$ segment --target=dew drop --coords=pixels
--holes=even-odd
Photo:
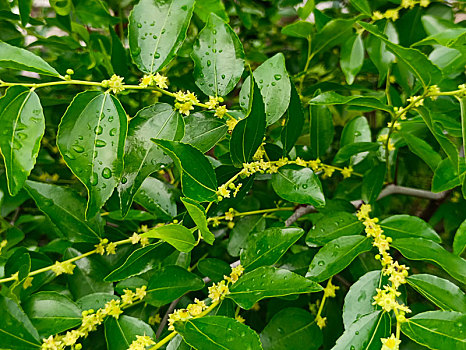
[[[112,177],[112,170],[111,172],[110,168],[106,167],[102,170],[102,177],[106,179],[108,179]]]
[[[89,181],[91,185],[92,186],[93,186],[97,185],[98,181],[98,177],[97,173],[93,172],[89,179]]]
[[[160,57],[160,53],[156,52],[158,53],[155,53],[155,57],[154,55],[155,59],[159,59]]]
[[[113,122],[114,118],[113,116],[109,116],[108,119],[109,122]]]
[[[72,160],[76,159],[74,158],[76,157],[69,152],[67,150],[65,153],[64,151],[64,156]]]
[[[324,261],[320,261],[319,260],[318,265],[321,266],[325,265],[325,262]]]
[[[54,203],[53,200],[49,199],[44,199],[43,204],[48,207],[53,206]]]
[[[96,135],[98,135],[102,134],[103,130],[103,128],[99,125],[95,127],[94,131]]]
[[[277,79],[277,81],[281,79],[281,75],[279,74],[275,74],[274,77],[276,81]]]
[[[84,152],[84,148],[83,147],[78,145],[76,145],[72,146],[72,147],[75,152],[80,153]]]
[[[157,35],[153,35],[153,37],[152,35],[153,39],[157,39]]]
[[[209,60],[207,60],[207,66],[211,66],[211,61]]]
[[[303,184],[302,187],[303,189],[307,189],[308,187],[308,185],[307,184]]]
[[[17,132],[17,137],[18,135],[19,139],[23,140],[27,138],[28,137],[27,134],[20,132],[18,134]]]
[[[222,74],[221,77],[223,79],[225,79],[226,75],[225,77],[225,74]]]
[[[111,136],[115,136],[117,132],[117,129],[116,128],[112,128],[109,132],[110,137]]]
[[[126,177],[122,177],[121,179],[121,183],[124,184],[128,182],[126,181],[128,181]]]
[[[138,23],[137,26],[138,28],[142,28],[142,24],[140,23]]]
[[[361,136],[361,132],[357,131],[355,131],[354,134],[356,136]]]
[[[271,83],[272,86],[276,86],[276,83],[274,82]]]
[[[102,140],[96,140],[95,144],[97,148],[98,147],[105,147],[106,145],[106,141]]]
[[[164,28],[161,32],[161,34],[164,34],[166,31]]]

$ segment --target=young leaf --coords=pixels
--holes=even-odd
[[[356,106],[374,109],[382,110],[391,113],[393,110],[393,108],[383,103],[378,99],[374,97],[370,96],[362,96],[358,95],[344,96],[338,94],[333,91],[327,91],[315,97],[308,102],[312,105],[343,105]],[[355,122],[354,121],[365,117],[359,117],[354,119],[349,123],[345,125],[345,128]],[[358,120],[357,124],[362,126],[362,122]],[[343,141],[343,135],[342,137],[342,141],[345,145],[347,143]],[[357,135],[361,140],[362,135]],[[363,141],[368,141],[365,137]]]
[[[410,238],[419,237],[430,240],[434,242],[441,243],[441,239],[434,229],[427,223],[423,220],[417,217],[406,215],[393,215],[383,220],[380,224],[381,228],[384,230],[384,234],[394,239],[403,238]]]
[[[134,62],[140,70],[146,73],[155,73],[167,65],[175,56],[184,41],[194,7],[194,0],[170,0],[164,1],[142,0],[134,7],[129,18],[129,38],[130,52]]]
[[[332,240],[343,236],[358,235],[361,233],[364,228],[363,224],[357,219],[355,215],[345,212],[330,212],[317,221],[312,229],[308,233],[306,237],[306,243],[309,245],[324,245]]]
[[[346,80],[349,85],[353,84],[355,78],[361,69],[364,61],[364,45],[362,39],[362,34],[356,35],[351,38],[352,39],[346,41],[342,46],[340,57],[340,62],[341,68],[346,78]]]
[[[68,16],[71,11],[72,5],[72,1],[70,0],[49,0],[50,5],[55,11],[58,15],[63,16]]]
[[[227,296],[232,299],[241,307],[245,309],[251,309],[256,302],[265,298],[316,292],[321,291],[322,287],[313,281],[284,269],[279,269],[269,266],[262,266],[242,276],[230,289],[230,294]]]
[[[350,0],[351,5],[359,11],[364,14],[368,16],[372,16],[372,13],[371,8],[367,0]]]
[[[18,0],[18,6],[20,14],[21,22],[22,26],[25,27],[28,23],[29,22],[32,5],[32,0]]]
[[[51,76],[60,77],[60,74],[52,67],[48,63],[38,56],[24,49],[13,46],[1,41],[0,42],[0,67],[10,69],[23,70]]]
[[[274,265],[294,243],[303,235],[304,231],[300,228],[283,228],[273,227],[261,232],[254,233],[249,235],[244,248],[241,253],[241,263],[248,272],[260,266],[267,265]]]
[[[443,310],[450,311],[456,311],[466,313],[466,295],[458,286],[447,280],[433,275],[425,274],[416,274],[410,276],[407,278],[408,284],[434,304]]]
[[[369,251],[372,247],[371,240],[366,237],[360,236],[343,236],[329,242],[323,247],[319,251],[314,257],[309,267],[309,270],[305,276],[318,282],[322,282],[346,268],[359,254]]]
[[[285,123],[281,133],[281,139],[283,146],[283,151],[284,157],[290,152],[300,135],[304,124],[305,117],[300,98],[295,86],[292,82],[290,77],[291,93],[290,103],[287,110],[285,118]]]
[[[34,166],[39,152],[40,144],[42,138],[45,130],[45,120],[39,98],[35,92],[24,87],[18,86],[8,88],[5,94],[0,100],[0,124],[2,127],[2,132],[0,136],[0,150],[4,160],[6,171],[8,190],[13,197],[18,194]],[[0,56],[3,54],[0,42]]]
[[[24,310],[30,319],[32,323],[43,337],[47,339],[50,335],[54,335],[75,327],[81,324],[82,320],[81,310],[77,306],[76,304],[67,297],[56,292],[46,291],[37,293],[28,298],[23,306]]]
[[[86,202],[84,198],[80,196],[72,189],[51,184],[42,183],[28,180],[25,186],[26,190],[41,211],[44,212],[51,221],[59,230],[63,237],[72,242],[84,242],[97,243],[103,232],[103,227],[104,223],[99,214],[86,221],[85,218]]]
[[[162,240],[175,247],[178,251],[183,252],[189,252],[195,247],[196,241],[191,231],[185,227],[177,224],[170,224],[158,227],[157,227],[141,235],[150,238],[157,238]]]
[[[255,83],[258,84],[265,107],[267,125],[275,123],[286,111],[290,103],[291,89],[291,83],[286,69],[284,56],[281,52],[267,60],[254,71],[254,75]],[[244,82],[243,86],[240,92],[240,104],[243,109],[247,109],[249,104],[250,80],[249,76]],[[255,100],[255,91],[254,98]]]
[[[169,140],[180,140],[183,136],[184,123],[180,113],[168,104],[162,103],[155,104],[141,109],[129,123],[124,160],[124,168],[118,188],[122,212],[124,217],[130,208],[135,195],[145,179],[152,173],[160,169],[164,166],[170,163],[169,157],[165,156],[162,150],[151,141],[152,137]]]
[[[150,280],[147,289],[145,300],[148,303],[155,306],[162,306],[174,300],[188,292],[198,290],[204,287],[204,283],[201,278],[179,266],[171,265],[172,266],[167,266],[158,271]]]
[[[138,318],[125,315],[121,315],[118,319],[114,317],[109,317],[106,319],[104,324],[105,328],[105,336],[108,350],[126,350],[130,347],[131,343],[137,339],[137,336],[145,335],[155,339],[155,334],[151,326],[139,319]]]
[[[461,223],[461,224],[456,233],[454,237],[453,246],[453,252],[457,255],[461,255],[465,249],[466,247],[466,220]]]
[[[382,189],[385,180],[386,168],[386,163],[382,163],[368,170],[364,175],[361,191],[361,198],[367,203],[372,203],[376,201]]]
[[[200,202],[209,201],[217,200],[217,182],[214,170],[208,159],[197,149],[190,145],[184,143],[164,140],[152,139],[152,141],[171,157],[181,174],[181,181],[183,194],[189,198]]]
[[[196,85],[208,96],[224,96],[233,90],[241,77],[244,69],[244,53],[242,45],[236,34],[224,20],[213,13],[211,13],[205,27],[201,31],[195,44],[192,51],[191,56],[194,62],[194,74]]]
[[[311,350],[317,350],[322,344],[322,333],[316,324],[313,317],[309,312],[302,309],[293,307],[283,309],[276,313],[265,327],[260,334],[261,342],[264,350],[301,349],[303,344],[306,344],[306,349]]]
[[[232,132],[230,143],[230,153],[233,164],[238,167],[242,167],[243,163],[251,161],[256,151],[262,143],[266,126],[266,119],[264,103],[260,92],[255,80],[253,87],[253,96],[251,104],[250,103],[251,108],[247,117],[239,121]]]
[[[288,36],[301,38],[306,39],[308,39],[312,34],[314,30],[314,24],[306,21],[298,21],[293,23],[289,24],[282,28],[281,33]]]
[[[325,206],[325,198],[322,190],[322,186],[319,179],[310,168],[304,168],[297,166],[290,165],[279,168],[277,173],[272,175],[272,186],[276,193],[282,198],[291,202],[313,205],[316,207],[321,207]]]
[[[316,105],[309,105],[310,119],[309,129],[310,133],[310,147],[311,157],[315,159],[319,158],[327,152],[334,138],[334,128],[332,115],[328,107]]]
[[[195,349],[210,350],[226,349],[231,350],[261,350],[262,348],[258,335],[251,329],[247,326],[231,318],[220,316],[206,316],[201,318],[191,319],[184,322],[179,322],[175,323],[175,329],[183,337],[184,341]]]
[[[210,14],[213,13],[227,22],[229,22],[229,18],[227,13],[225,9],[225,6],[222,0],[204,0],[202,1],[197,1],[195,4],[194,12],[203,22],[207,22]]]
[[[442,159],[440,155],[435,151],[433,149],[427,142],[419,138],[408,132],[403,132],[402,130],[401,134],[403,138],[408,146],[411,152],[412,152],[422,159],[431,169],[433,172],[437,168]]]
[[[324,51],[333,47],[345,41],[347,37],[351,35],[354,23],[353,19],[345,20],[347,19],[333,19],[326,23],[322,29],[315,35],[312,41],[312,55],[315,56],[318,52]]]
[[[399,239],[393,240],[392,245],[395,249],[399,250],[407,259],[416,260],[425,260],[434,262],[444,269],[449,274],[454,278],[462,283],[466,283],[466,277],[464,273],[466,270],[466,260],[463,259],[449,252],[435,242],[421,238],[403,238]]]
[[[403,333],[413,340],[422,345],[424,345],[431,349],[466,349],[466,343],[464,333],[464,324],[466,324],[466,315],[458,312],[448,311],[428,311],[416,315],[401,324],[401,329]]]
[[[134,200],[159,218],[165,220],[170,220],[177,215],[177,209],[173,186],[149,176],[144,181],[135,196]]]
[[[390,66],[394,61],[395,57],[392,53],[387,50],[385,42],[377,37],[373,36],[368,36],[367,40],[365,44],[369,57],[376,67],[379,73],[379,84],[381,84],[385,79],[388,73]],[[390,41],[394,43],[398,43],[398,35],[397,31],[395,27],[391,21],[385,21],[385,24],[380,21],[377,24],[380,30],[387,36]]]
[[[124,146],[127,129],[127,117],[119,101],[112,95],[95,91],[86,91],[77,95],[68,108],[59,125],[57,139],[57,145],[67,165],[81,182],[85,185],[88,192],[88,200],[86,214],[86,218],[94,217],[110,196],[118,183],[123,169],[123,160]]]
[[[215,237],[210,231],[208,227],[207,222],[205,210],[200,204],[195,201],[188,198],[181,198],[181,200],[185,206],[190,216],[194,222],[201,233],[202,237],[207,243],[212,245],[215,239]]]
[[[191,145],[198,149],[203,153],[207,152],[215,146],[226,134],[228,130],[228,127],[224,121],[220,119],[211,117],[213,116],[205,112],[197,112],[184,118],[185,126],[185,135],[181,141]]]

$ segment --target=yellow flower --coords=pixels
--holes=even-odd
[[[74,345],[79,338],[80,336],[80,332],[77,330],[71,330],[73,331],[68,331],[62,340],[65,346],[70,346]]]
[[[119,93],[125,90],[123,80],[125,79],[122,77],[118,76],[114,74],[107,82],[108,82],[108,86],[112,91],[115,94]]]
[[[232,131],[234,129],[238,122],[237,120],[233,118],[229,118],[226,122],[226,124],[228,127],[228,131]]]
[[[187,308],[187,310],[190,314],[192,316],[197,316],[203,312],[206,308],[206,305],[204,301],[201,301],[196,298],[194,301],[194,304],[189,304]]]
[[[295,164],[299,166],[306,167],[307,164],[305,160],[304,160],[299,157],[297,157],[295,161]]]
[[[416,2],[413,0],[402,0],[401,5],[404,8],[412,8],[415,6]]]
[[[341,174],[342,174],[344,178],[348,178],[352,175],[353,171],[353,169],[350,165],[349,167],[345,167],[341,170]]]
[[[205,103],[208,109],[216,109],[217,106],[219,102],[217,98],[212,96],[209,96],[209,101]]]
[[[329,282],[325,288],[324,289],[324,295],[328,297],[335,297],[336,295],[336,290],[340,289],[340,287],[333,285],[330,280]]]
[[[236,321],[241,322],[239,323],[244,323],[245,321],[245,319],[240,315],[236,315],[235,317]]]
[[[429,0],[420,0],[420,5],[421,7],[425,7],[429,6],[430,2]]]
[[[141,236],[140,243],[143,248],[144,247],[149,244],[149,238],[144,236],[142,238]]]
[[[155,83],[159,88],[164,89],[168,88],[168,78],[164,76],[159,74],[160,73],[156,73],[156,74],[153,78],[153,80]]]
[[[325,166],[323,169],[324,172],[324,176],[327,177],[331,177],[333,174],[335,170],[335,168],[331,166]]]
[[[73,274],[73,271],[75,267],[72,263],[68,261],[60,262],[56,261],[54,265],[53,265],[51,269],[57,276],[63,274],[61,273],[69,274]]]
[[[53,335],[51,335],[47,338],[44,338],[41,346],[41,350],[59,350],[63,348],[61,342],[62,341],[55,340]]]
[[[315,159],[317,160],[312,160],[308,162],[310,167],[311,167],[311,169],[315,172],[319,170],[320,170],[321,162],[321,160],[319,159]]]
[[[397,9],[390,9],[386,11],[384,15],[385,18],[390,19],[394,21],[395,21],[399,18],[399,14]]]
[[[134,232],[132,236],[131,235],[130,240],[133,245],[138,243],[139,242],[141,238],[140,235],[135,232]]]
[[[155,343],[150,337],[146,335],[142,336],[137,335],[136,338],[137,339],[133,341],[128,349],[129,350],[145,350],[147,346],[150,346],[155,344]]]
[[[316,317],[316,323],[320,329],[323,329],[326,325],[327,318],[325,317],[321,317],[320,315]]]
[[[392,128],[392,127],[397,130],[400,130],[401,128],[401,124],[397,121],[393,122],[389,122],[387,123],[387,127]]]
[[[231,208],[226,212],[225,213],[225,220],[229,221],[233,221],[235,213],[233,208]]]
[[[190,101],[180,104],[179,103],[175,104],[175,108],[176,107],[179,109],[180,113],[185,114],[183,115],[189,116],[191,110],[194,110],[193,103]]]
[[[382,349],[380,350],[397,350],[399,349],[399,345],[401,342],[400,340],[396,338],[394,334],[390,334],[392,335],[388,338],[381,338],[382,344]]]
[[[227,189],[225,185],[225,183],[218,188],[217,194],[223,198],[230,198],[230,190]]]
[[[208,296],[213,301],[211,302],[216,302],[224,298],[228,293],[229,295],[229,289],[224,280],[223,280],[216,284],[215,283],[210,287],[208,288],[209,292]]]
[[[116,246],[117,246],[115,242],[110,242],[106,247],[106,251],[107,255],[116,254]]]
[[[174,97],[175,97],[177,101],[181,102],[185,102],[186,100],[185,93],[182,91],[180,90],[175,93],[174,92]]]
[[[152,83],[153,77],[153,75],[151,74],[149,75],[144,75],[139,85],[143,87],[147,87],[148,86]]]
[[[33,277],[29,276],[24,280],[23,287],[25,289],[26,289],[32,286]]]
[[[372,19],[375,21],[380,20],[384,18],[384,15],[379,11],[374,11],[372,15]]]
[[[288,164],[288,158],[286,157],[282,157],[276,162],[276,166],[279,168],[287,164]]]
[[[108,243],[108,239],[104,238],[106,239],[102,239],[99,244],[95,245],[96,251],[97,254],[104,255],[105,251],[105,247]]]
[[[215,109],[215,113],[214,115],[220,118],[224,118],[222,117],[227,113],[227,109],[226,106],[222,105],[220,106],[219,106]]]
[[[189,89],[185,95],[186,102],[187,101],[193,103],[191,104],[195,104],[199,103],[199,101],[196,96],[194,92],[190,92]]]
[[[150,325],[160,324],[161,320],[161,318],[159,314],[157,314],[153,316],[150,316],[148,321]]]
[[[130,289],[126,289],[125,288],[124,293],[121,297],[123,304],[132,304],[133,302],[133,298],[135,297],[135,293],[131,290]]]
[[[357,213],[356,214],[358,219],[361,220],[368,218],[369,218],[369,213],[370,213],[372,209],[370,204],[362,204]]]
[[[233,194],[233,197],[236,197],[242,186],[242,183],[241,183],[237,185],[235,190]]]
[[[141,301],[146,296],[147,292],[146,293],[147,286],[144,285],[139,288],[136,288],[135,294]]]

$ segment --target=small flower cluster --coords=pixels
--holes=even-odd
[[[393,9],[389,9],[382,13],[379,11],[374,11],[372,15],[372,20],[376,21],[379,20],[386,18],[387,19],[391,19],[392,21],[396,21],[399,17],[399,11],[404,8],[406,9],[408,8],[412,8],[417,4],[418,4],[422,7],[426,7],[430,5],[430,0],[418,0],[420,1],[412,0],[402,0],[401,5],[398,7]]]
[[[96,251],[97,254],[104,255],[105,252],[107,255],[116,254],[116,246],[117,246],[115,242],[109,242],[109,240],[105,238],[100,241],[99,244],[95,245]]]
[[[141,235],[135,232],[134,232],[132,236],[129,238],[132,244],[134,245],[139,243],[144,247],[149,244],[149,240],[148,237],[144,236]],[[147,229],[147,226],[146,227]]]
[[[194,92],[189,92],[191,91],[184,92],[180,90],[174,94],[175,97],[178,102],[175,104],[175,108],[177,108],[180,112],[181,113],[187,116],[191,113],[189,112],[194,109],[194,105],[199,103],[199,101]]]
[[[169,315],[168,322],[168,326],[169,324],[168,330],[175,330],[174,323],[178,321],[185,321],[189,319],[197,316],[201,314],[207,307],[204,301],[201,301],[196,298],[193,304],[189,304],[186,309],[176,309],[173,313]]]
[[[146,335],[142,336],[137,335],[135,340],[131,343],[129,348],[127,349],[130,350],[145,350],[147,346],[151,346],[155,344],[155,343],[150,337]]]
[[[332,280],[330,279],[329,279],[326,286],[323,291],[324,291],[324,295],[321,302],[322,303],[320,307],[319,306],[319,310],[315,319],[317,326],[321,329],[322,329],[326,326],[327,318],[321,316],[321,312],[323,308],[323,304],[327,298],[332,298],[336,297],[336,290],[340,289],[341,288],[337,286],[332,284]]]
[[[466,97],[466,84],[462,84],[458,86],[459,92],[459,97]]]
[[[219,104],[224,102],[224,99],[221,97],[217,97],[209,96],[209,100],[205,104],[208,109],[215,110],[215,116],[222,118],[227,113],[227,109],[225,105],[221,105]]]
[[[218,196],[218,200],[220,201],[224,198],[230,198],[231,192],[232,190],[233,192],[233,197],[236,197],[238,193],[242,186],[242,184],[235,185],[234,183],[229,183],[228,186],[224,184],[219,187],[217,192]]]
[[[6,240],[2,240],[0,243],[0,255],[1,253],[3,248],[7,246],[6,245],[8,244],[8,241]]]
[[[378,141],[384,144],[385,143],[386,143],[388,139],[388,151],[390,152],[395,150],[396,149],[395,145],[391,139],[389,141],[388,138],[388,134],[382,134],[377,137],[377,141]]]
[[[56,275],[57,276],[63,274],[61,273],[69,274],[73,274],[73,271],[76,266],[70,262],[68,261],[64,261],[62,262],[56,261],[54,265],[51,268],[51,269]]]
[[[82,321],[81,326],[76,329],[69,331],[67,331],[65,335],[53,335],[43,340],[41,350],[61,350],[70,345],[73,349],[78,350],[82,348],[81,344],[75,344],[81,338],[86,338],[90,332],[95,331],[100,324],[101,326],[106,316],[111,316],[117,319],[123,311],[122,308],[131,304],[137,300],[142,300],[146,294],[146,286],[142,286],[134,292],[130,290],[126,289],[124,294],[121,299],[113,299],[106,303],[104,307],[95,311],[91,309],[82,312]],[[140,348],[133,348],[136,350]]]
[[[156,75],[151,74],[147,75],[144,75],[139,85],[142,87],[154,86],[155,85],[161,89],[165,89],[168,88],[168,78],[158,73],[156,73]]]
[[[49,182],[47,183],[53,182],[57,182],[59,179],[59,175],[55,173],[56,174],[51,175],[46,172],[44,172],[37,178],[42,182]]]
[[[387,312],[394,311],[398,322],[403,322],[405,319],[404,314],[412,311],[407,306],[398,302],[397,299],[401,293],[397,290],[402,284],[406,283],[406,278],[408,274],[408,267],[401,265],[391,257],[389,250],[392,239],[384,235],[381,226],[377,224],[378,218],[370,218],[371,206],[364,203],[356,214],[359,220],[363,222],[367,236],[374,239],[373,245],[378,248],[379,252],[376,256],[376,259],[380,260],[382,265],[382,271],[384,275],[389,276],[390,285],[385,285],[382,289],[376,288],[377,294],[374,298],[373,305],[377,305]],[[384,340],[385,349],[398,350],[397,337],[394,342],[388,338]],[[387,347],[392,344],[395,347]]]
[[[124,78],[114,74],[109,80],[103,80],[101,83],[103,88],[109,88],[115,94],[117,94],[125,90],[124,84],[123,82]]]

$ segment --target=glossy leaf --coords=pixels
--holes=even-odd
[[[350,0],[351,5],[357,9],[359,11],[364,14],[368,16],[371,16],[372,14],[371,8],[368,2],[368,0]]]
[[[435,170],[432,182],[431,190],[435,193],[449,190],[457,186],[461,185],[461,180],[458,172],[457,167],[449,158],[445,158],[440,162],[438,166]]]
[[[148,177],[144,181],[135,196],[134,200],[159,218],[165,220],[169,220],[177,215],[177,210],[173,186],[152,177]]]
[[[232,132],[230,143],[230,154],[233,164],[238,167],[242,167],[243,163],[251,161],[256,151],[262,143],[266,126],[266,119],[265,108],[263,100],[255,79],[255,83],[253,85],[253,97],[247,117],[239,121]]]
[[[322,186],[319,179],[310,168],[304,168],[296,166],[285,166],[278,169],[278,172],[272,175],[272,185],[275,192],[282,198],[291,202],[313,205],[316,207],[321,207],[325,206],[325,198],[322,190]]]
[[[466,349],[466,341],[464,325],[466,322],[466,315],[461,313],[450,311],[428,311],[416,315],[408,319],[407,322],[402,323],[401,328],[402,332],[410,338],[418,343],[428,346],[428,348],[437,350],[450,349]]]
[[[402,238],[394,240],[393,239],[392,246],[401,252],[407,259],[416,260],[422,260],[435,262],[454,278],[462,283],[466,283],[466,277],[464,273],[466,269],[466,260],[463,259],[449,252],[436,243],[422,238]]]
[[[304,113],[299,95],[294,84],[290,79],[291,90],[291,94],[290,103],[288,107],[287,111],[285,115],[285,123],[282,130],[281,135],[281,139],[283,147],[283,154],[286,156],[291,150],[295,144],[297,140],[301,134],[304,123],[305,118]]]
[[[361,236],[343,236],[329,242],[323,247],[319,251],[314,257],[309,267],[309,270],[305,276],[318,282],[322,282],[346,268],[359,254],[369,251],[372,247],[372,243],[369,238]]]
[[[160,169],[164,166],[170,163],[170,159],[164,154],[162,150],[151,141],[152,137],[169,140],[180,140],[183,136],[184,123],[182,117],[173,107],[168,104],[162,103],[157,103],[140,110],[136,115],[129,123],[124,162],[124,168],[118,189],[120,197],[120,201],[123,215],[126,215],[131,206],[133,198],[145,179],[152,173]]]
[[[175,247],[178,251],[183,252],[189,252],[195,247],[196,241],[191,231],[185,227],[177,224],[170,224],[154,228],[141,235],[150,238],[157,238],[162,240]]]
[[[234,228],[231,230],[227,248],[228,253],[233,256],[239,256],[241,249],[245,246],[247,238],[254,232],[259,232],[265,230],[265,219],[263,216],[255,215],[241,217],[235,224]]]
[[[363,231],[364,227],[362,223],[357,219],[355,215],[345,212],[331,212],[323,216],[318,220],[316,221],[314,226],[308,233],[306,237],[306,243],[309,245],[324,245],[332,240],[343,236],[358,235]]]
[[[86,202],[84,198],[80,196],[72,189],[51,184],[42,183],[28,180],[25,187],[28,193],[35,202],[38,208],[47,215],[50,220],[59,230],[61,235],[72,242],[98,242],[103,232],[103,219],[98,215],[86,221],[85,218]]]
[[[386,163],[382,163],[368,170],[364,175],[361,191],[361,199],[367,203],[372,203],[376,201],[381,191],[384,184],[386,172]]]
[[[392,107],[386,105],[376,98],[376,97],[355,95],[347,96],[340,95],[332,91],[328,91],[321,94],[311,99],[309,102],[312,105],[342,105],[357,106],[367,108],[382,110],[390,113],[393,111]]]
[[[345,329],[349,329],[351,325],[365,315],[370,314],[377,310],[377,306],[373,305],[374,300],[373,298],[377,293],[376,288],[382,289],[381,283],[382,282],[380,269],[368,272],[357,280],[358,281],[351,286],[345,297],[343,308],[343,321]]]
[[[205,210],[199,203],[188,198],[180,198],[186,208],[190,216],[194,222],[197,226],[203,238],[207,243],[212,245],[215,239],[214,235],[212,233],[208,228]]]
[[[289,24],[282,28],[281,33],[288,36],[301,38],[308,39],[312,34],[314,30],[314,26],[312,23],[305,21],[299,21]]]
[[[383,220],[380,225],[384,231],[384,234],[393,238],[393,239],[404,238],[412,238],[419,237],[433,241],[441,244],[441,239],[433,228],[427,223],[423,220],[417,217],[406,215],[393,215]]]
[[[201,1],[197,1],[195,4],[194,12],[203,22],[207,22],[210,14],[215,13],[219,17],[228,22],[229,18],[222,0],[205,0]]]
[[[216,200],[217,196],[216,192],[217,188],[217,182],[214,170],[211,164],[205,156],[197,149],[190,145],[183,143],[164,140],[158,140],[152,139],[154,143],[162,148],[164,152],[170,156],[181,173],[181,179],[183,194],[189,198],[200,202]]]
[[[461,224],[456,233],[454,237],[453,246],[453,252],[457,255],[461,255],[465,249],[466,247],[466,220],[461,223]]]
[[[340,57],[340,62],[341,68],[346,78],[346,80],[349,85],[353,84],[355,78],[361,69],[364,61],[364,46],[361,35],[355,35],[349,40],[348,40],[342,45]]]
[[[256,302],[265,298],[315,292],[322,290],[322,287],[316,283],[299,275],[283,269],[279,269],[269,266],[263,266],[243,275],[234,285],[230,287],[230,294],[227,296],[232,299],[241,307],[245,309],[251,309]]]
[[[224,96],[233,90],[241,77],[244,69],[244,53],[242,45],[236,34],[226,22],[214,13],[211,13],[205,26],[200,33],[192,51],[191,56],[194,62],[194,74],[196,85],[208,96]]]
[[[207,276],[214,282],[218,282],[224,279],[224,276],[227,275],[227,276],[231,273],[231,269],[230,265],[226,262],[222,260],[213,258],[207,258],[199,261],[198,266],[197,265],[199,271],[202,275]]]
[[[77,306],[75,303],[65,296],[56,292],[39,292],[30,297],[23,306],[24,310],[29,317],[32,323],[39,332],[42,337],[47,338],[51,335],[54,335],[75,327],[81,324],[82,320],[81,310]]]
[[[18,0],[18,6],[20,14],[21,22],[21,23],[24,28],[29,21],[32,5],[32,0]]]
[[[380,146],[380,144],[373,142],[357,142],[355,143],[348,144],[339,149],[334,159],[334,163],[342,163],[348,161],[351,157],[360,153],[377,150]]]
[[[434,172],[437,167],[442,159],[440,155],[436,152],[433,149],[427,142],[415,136],[408,132],[402,132],[403,139],[404,139],[410,150],[412,152],[422,159]]]
[[[57,138],[57,145],[67,165],[81,182],[85,185],[88,192],[88,201],[86,213],[87,218],[94,217],[110,196],[118,183],[123,169],[123,160],[124,146],[127,129],[127,117],[119,101],[114,96],[104,93],[93,91],[87,91],[77,95],[68,108],[60,123]]]
[[[184,41],[194,7],[194,0],[171,0],[163,1],[141,0],[133,9],[129,18],[129,38],[130,50],[133,60],[139,69],[146,73],[155,73],[167,65],[175,56]],[[151,14],[150,18],[147,14]]]
[[[266,265],[274,265],[296,241],[303,235],[304,231],[300,228],[284,228],[275,227],[249,235],[244,248],[241,253],[241,263],[248,272],[258,267]]]
[[[211,149],[226,135],[228,128],[225,122],[217,118],[213,118],[212,115],[204,112],[198,112],[190,115],[184,119],[185,123],[185,135],[181,141],[195,147],[204,153]]]
[[[391,327],[390,318],[386,312],[376,311],[362,317],[349,326],[337,341],[332,350],[345,350],[354,348],[356,349],[379,350],[381,347],[381,338],[389,338]]]
[[[2,347],[14,350],[32,349],[36,349],[40,348],[41,344],[38,333],[25,313],[14,301],[1,295],[0,296],[0,308],[2,311],[2,316],[0,319],[0,331],[2,343]]]
[[[391,65],[395,60],[395,56],[387,50],[385,42],[377,37],[373,36],[368,36],[367,40],[365,44],[369,57],[376,67],[379,73],[379,84],[384,81],[387,75]],[[395,27],[391,21],[386,21],[382,26],[378,22],[377,24],[380,30],[387,36],[390,41],[394,43],[398,43],[398,35],[397,31]]]
[[[72,1],[70,0],[49,0],[50,6],[52,6],[56,13],[61,16],[67,16],[71,11],[72,5]]]
[[[0,67],[10,69],[23,70],[51,76],[60,77],[60,74],[51,66],[46,62],[46,61],[27,50],[7,44],[7,43],[0,41]]]
[[[256,84],[258,84],[265,107],[267,125],[273,124],[283,116],[289,106],[291,93],[291,85],[285,64],[285,59],[283,53],[279,53],[262,63],[254,72],[254,77]],[[249,104],[250,76],[244,82],[240,94],[240,105],[246,110]]]
[[[183,338],[185,342],[196,349],[209,350],[225,349],[232,350],[258,350],[262,349],[258,335],[251,329],[247,326],[231,318],[220,316],[207,316],[199,318],[193,319],[182,322],[175,323],[175,329]],[[224,330],[228,330],[227,334]]]
[[[334,128],[332,115],[327,106],[312,105],[309,107],[310,117],[310,147],[311,157],[315,159],[319,158],[327,152],[334,138]]]
[[[425,274],[414,274],[407,278],[408,284],[430,301],[443,310],[450,311],[456,311],[466,313],[466,295],[458,286],[447,280],[433,275]]]
[[[322,343],[322,333],[316,324],[312,315],[308,312],[299,308],[285,308],[276,313],[265,327],[260,334],[261,342],[264,350],[273,350],[300,349],[304,343],[307,350],[317,350]]]
[[[132,342],[136,340],[138,336],[146,335],[154,339],[156,335],[150,325],[137,318],[125,315],[122,315],[117,319],[113,317],[109,317],[106,319],[104,324],[105,328],[105,336],[108,350],[125,350],[129,348]]]
[[[111,282],[123,280],[130,277],[138,275],[153,269],[156,269],[161,266],[164,258],[165,258],[173,252],[173,248],[166,244],[155,243],[157,244],[152,244],[139,248],[133,252],[131,254],[122,265],[114,270],[103,279],[106,281],[111,281]]]
[[[155,306],[162,306],[174,300],[188,292],[198,290],[204,287],[204,282],[199,277],[179,266],[171,265],[172,266],[167,266],[158,271],[150,280],[147,289],[147,294],[144,300],[148,303]]]
[[[312,41],[312,54],[315,55],[321,52],[331,48],[345,41],[352,31],[354,20],[338,19],[334,19],[325,24],[325,25],[314,37]]]
[[[0,100],[0,122],[2,129],[0,136],[0,149],[3,157],[6,170],[8,190],[13,197],[18,194],[34,166],[39,152],[40,144],[45,128],[45,120],[41,104],[39,98],[35,92],[24,87],[15,86],[9,88]],[[0,60],[3,53],[1,43],[0,44]]]

